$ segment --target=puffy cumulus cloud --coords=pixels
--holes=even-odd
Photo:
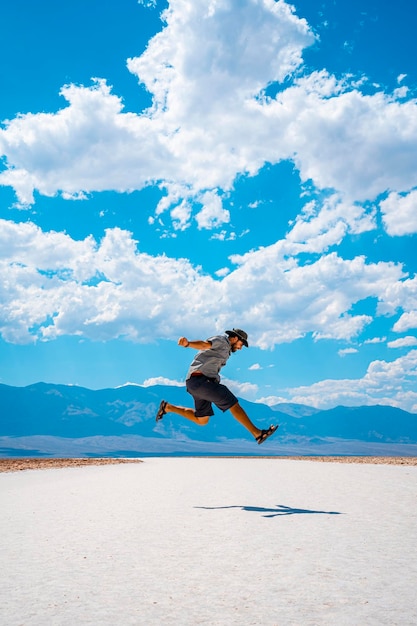
[[[189,203],[185,199],[176,206],[176,207],[172,209],[171,214],[173,225],[175,230],[185,230],[189,225],[191,214],[191,207]]]
[[[3,263],[8,263],[11,270],[16,272],[15,279],[26,268],[41,268],[45,276],[51,270],[57,275],[71,277],[78,282],[82,282],[95,274],[94,257],[97,251],[97,245],[92,235],[82,241],[78,241],[61,232],[44,232],[38,227],[32,223],[17,224],[7,220],[0,220],[0,258]],[[6,281],[13,285],[14,281]]]
[[[121,99],[112,94],[109,86],[102,80],[96,80],[92,88],[72,85],[63,88],[60,93],[70,105],[56,113],[28,114],[22,115],[6,123],[6,129],[0,129],[0,151],[5,155],[8,166],[0,175],[0,184],[13,186],[21,205],[33,203],[33,193],[36,188],[42,195],[51,196],[60,191],[65,198],[84,197],[83,192],[108,190],[127,191],[144,187],[151,180],[171,177],[170,167],[171,159],[155,127],[147,117],[123,112]]]
[[[314,200],[307,203],[297,217],[286,238],[288,253],[295,255],[301,253],[322,253],[332,246],[340,244],[347,233],[357,235],[375,228],[374,212],[365,212],[363,208],[357,204],[345,202],[339,194],[333,193],[320,202]]]
[[[196,215],[196,219],[199,229],[212,229],[213,227],[217,227],[229,222],[230,218],[230,214],[228,210],[224,209],[222,205],[221,200],[217,195],[211,192],[206,192],[201,199],[203,206],[200,212]]]
[[[68,85],[61,92],[69,105],[56,113],[26,114],[7,122],[0,132],[0,148],[7,166],[0,175],[0,184],[13,186],[22,205],[33,203],[33,190],[49,196],[61,192],[65,198],[83,197],[83,193],[110,189],[124,192],[157,183],[168,191],[156,213],[170,209],[176,228],[183,229],[190,225],[190,204],[209,191],[213,197],[196,216],[199,228],[215,228],[228,221],[227,212],[221,208],[219,190],[230,190],[238,174],[256,174],[263,165],[289,159],[296,164],[304,181],[310,180],[319,189],[334,189],[339,202],[328,203],[307,226],[323,239],[339,241],[347,231],[372,228],[372,219],[363,215],[360,204],[388,191],[396,195],[417,186],[417,117],[415,100],[398,101],[393,94],[364,95],[357,84],[321,72],[300,76],[303,50],[315,41],[306,20],[299,18],[287,2],[270,0],[220,0],[208,3],[204,0],[172,0],[163,15],[164,26],[140,57],[128,59],[128,68],[146,87],[154,100],[152,106],[141,114],[124,113],[121,99],[113,94],[104,80],[97,80],[92,87]],[[409,233],[414,226],[408,205],[414,198],[390,195],[383,207],[387,228]],[[390,218],[393,202],[400,204],[404,217],[397,227]],[[266,97],[265,89],[273,83],[278,87],[277,97]],[[293,230],[306,238],[306,223]]]
[[[316,339],[331,338],[347,339],[359,335],[372,318],[367,315],[355,315],[350,312],[353,303],[372,297],[382,303],[390,297],[391,292],[404,276],[401,267],[393,263],[380,263],[368,264],[362,256],[349,260],[344,260],[335,253],[325,255],[308,265],[298,265],[293,258],[287,258],[288,247],[286,241],[280,241],[273,245],[232,259],[239,267],[224,278],[223,283],[236,301],[245,293],[252,294],[242,309],[245,313],[242,319],[242,327],[252,328],[253,320],[262,319],[262,332],[255,326],[250,334],[255,335],[255,343],[265,349],[277,343],[290,342],[311,332]]]
[[[232,392],[236,395],[240,397],[244,398],[248,400],[254,400],[258,391],[258,386],[255,384],[247,382],[240,382],[225,378],[222,378],[222,382],[229,387]]]
[[[372,297],[396,311],[394,294],[404,286],[402,268],[394,263],[368,263],[361,257],[346,261],[333,252],[301,267],[294,258],[288,259],[285,240],[234,259],[236,267],[223,278],[211,278],[185,259],[168,258],[164,255],[152,256],[140,251],[131,234],[118,228],[108,229],[100,242],[90,237],[77,242],[63,233],[45,232],[31,223],[16,224],[2,219],[0,225],[0,300],[2,304],[0,327],[3,338],[9,342],[23,343],[38,340],[50,340],[62,335],[76,335],[98,340],[122,337],[133,341],[148,342],[155,337],[171,339],[178,337],[185,325],[194,336],[224,330],[237,320],[251,334],[251,344],[265,349],[311,334],[317,339],[332,338],[348,340],[358,335],[371,320],[370,316],[354,314],[351,309],[355,303]]]
[[[360,379],[324,380],[309,386],[298,387],[288,390],[292,402],[304,404],[322,409],[332,408],[336,405],[356,406],[377,404],[395,406],[411,412],[417,412],[417,394],[414,390],[417,376],[417,350],[411,350],[408,354],[391,362],[378,360],[371,363],[364,377]]]
[[[191,304],[192,314],[196,316],[195,327],[198,319],[213,319],[217,308],[216,299],[217,282],[199,274],[186,259],[174,260],[162,255],[154,257],[139,252],[130,234],[117,228],[108,230],[100,242],[94,242],[90,237],[80,242],[60,233],[44,233],[32,224],[15,224],[2,220],[0,229],[1,245],[0,270],[2,277],[0,291],[2,306],[0,326],[2,335],[7,341],[19,343],[52,339],[60,335],[75,335],[98,339],[125,337],[135,341],[148,342],[152,336],[171,337],[171,318],[179,315],[178,323],[173,323],[173,329],[179,328],[183,307],[188,299],[187,290],[192,289],[196,299]],[[201,295],[209,289],[214,296],[213,303],[201,304],[207,300]]]
[[[140,57],[129,59],[128,67],[154,96],[154,109],[160,113],[166,113],[175,123],[191,119],[191,124],[196,123],[202,130],[206,127],[207,115],[211,116],[218,111],[223,115],[225,102],[242,104],[244,99],[257,94],[272,81],[282,81],[299,67],[302,61],[302,49],[313,43],[314,38],[306,22],[295,15],[291,6],[282,1],[268,0],[218,0],[208,3],[204,0],[170,0],[169,7],[162,15],[167,26],[151,40],[146,50]]]
[[[253,113],[245,103],[246,99],[254,96],[271,81],[280,81],[297,68],[301,61],[302,48],[314,41],[306,23],[295,16],[287,4],[270,0],[231,0],[207,4],[204,0],[171,0],[169,8],[164,12],[165,28],[151,40],[143,56],[128,60],[128,67],[149,90],[153,98],[153,107],[140,115],[123,113],[121,99],[112,94],[103,79],[90,88],[71,85],[63,88],[61,93],[70,105],[54,114],[24,115],[5,123],[5,129],[0,131],[0,149],[7,159],[7,169],[0,176],[0,184],[14,186],[21,204],[32,204],[34,188],[46,196],[61,192],[66,197],[82,192],[107,189],[126,191],[157,182],[165,186],[180,185],[188,196],[207,189],[230,188],[237,172],[255,172],[264,162],[256,128],[251,124],[247,133],[242,133],[242,124],[250,121]],[[252,143],[257,147],[253,154]]]
[[[407,337],[400,338],[396,340],[391,341],[387,343],[387,347],[390,348],[399,348],[408,347],[412,346],[417,345],[417,337],[413,336],[405,336]]]
[[[417,189],[401,195],[395,192],[390,193],[387,198],[380,203],[380,208],[384,225],[388,234],[392,236],[399,236],[413,234],[417,233]]]
[[[291,149],[303,180],[312,180],[317,187],[335,189],[349,202],[372,200],[388,190],[408,190],[417,184],[417,152],[415,148],[417,137],[417,105],[415,100],[399,103],[389,94],[380,93],[366,95],[324,72],[318,72],[298,79],[294,84],[265,105],[269,111],[268,117],[273,126],[279,122],[284,128],[282,146],[287,145],[288,154]]]
[[[286,77],[293,77],[301,65],[303,49],[312,44],[314,38],[306,22],[295,15],[287,3],[270,0],[231,0],[211,3],[174,0],[164,15],[166,28],[153,38],[143,56],[129,60],[128,66],[154,95],[153,119],[169,121],[175,129],[175,153],[185,155],[184,169],[192,168],[185,178],[194,185],[200,179],[206,181],[203,186],[229,188],[237,173],[248,172],[254,175],[265,162],[275,163],[284,159],[294,159],[305,181],[310,179],[320,188],[333,188],[347,195],[350,201],[370,199],[387,189],[410,189],[410,179],[415,181],[417,117],[415,101],[399,103],[389,94],[364,95],[345,80],[338,80],[324,71],[297,78],[290,87],[280,89],[275,98],[262,97],[263,90],[272,83],[280,85]]]
[[[417,328],[417,309],[405,312],[401,315],[399,319],[395,324],[393,328],[394,332],[403,332],[407,331],[411,329]]]
[[[396,322],[393,327],[394,332],[401,333],[417,327],[417,277],[410,278],[406,277],[402,280],[391,284],[384,299],[378,302],[377,313],[384,315],[392,315],[398,312],[402,313]]]
[[[256,174],[264,164],[291,159],[299,169],[303,181],[311,181],[318,189],[335,189],[335,199],[324,203],[313,219],[300,219],[292,232],[296,242],[314,241],[318,249],[341,241],[347,232],[362,232],[373,227],[373,216],[365,214],[360,204],[388,191],[392,193],[381,207],[389,233],[415,232],[415,224],[410,213],[414,195],[397,196],[416,186],[417,126],[416,101],[397,101],[394,95],[379,93],[364,96],[357,84],[333,77],[324,71],[300,76],[303,50],[315,41],[307,22],[299,18],[288,3],[274,0],[172,0],[163,15],[164,29],[151,39],[143,55],[127,60],[128,69],[146,86],[154,102],[143,114],[123,113],[122,99],[113,94],[104,80],[97,80],[92,87],[68,85],[61,92],[68,105],[56,113],[26,114],[7,122],[0,132],[0,150],[7,166],[0,174],[0,184],[14,187],[21,206],[33,203],[34,189],[47,196],[61,193],[64,198],[83,198],[85,193],[109,189],[124,192],[157,183],[167,191],[155,214],[170,210],[175,230],[189,228],[193,202],[197,201],[197,227],[216,228],[229,221],[228,212],[222,208],[219,190],[230,190],[238,174]],[[393,204],[400,206],[403,217],[397,226],[392,221]],[[278,90],[276,97],[267,97],[265,89],[274,83]]]

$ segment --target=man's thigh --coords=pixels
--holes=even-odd
[[[187,381],[187,391],[194,397],[195,403],[198,401],[204,401],[215,404],[218,408],[224,412],[231,408],[231,407],[239,401],[236,397],[226,386],[204,376],[199,377],[193,377]],[[203,416],[199,411],[204,409],[204,404],[199,404],[198,410],[200,414],[196,416]],[[211,415],[214,413],[205,413],[205,415]],[[196,412],[197,410],[197,403],[196,405]]]

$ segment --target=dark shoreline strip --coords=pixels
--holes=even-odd
[[[52,469],[72,467],[94,466],[101,465],[111,465],[131,463],[141,463],[145,461],[141,458],[38,458],[17,458],[0,458],[0,472],[14,472],[26,470]],[[234,459],[256,459],[289,460],[323,462],[331,462],[357,464],[400,465],[411,466],[417,466],[417,457],[360,456],[263,456],[259,455],[253,456],[202,456],[191,457],[172,457],[173,459],[177,458]]]

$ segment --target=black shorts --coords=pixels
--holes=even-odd
[[[211,378],[202,375],[197,376],[193,376],[186,381],[186,387],[188,392],[193,396],[195,407],[195,417],[202,417],[214,415],[212,404],[215,404],[218,408],[224,412],[236,404],[238,400],[230,390],[224,385]]]

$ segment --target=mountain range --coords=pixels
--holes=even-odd
[[[206,427],[202,428],[173,414],[167,414],[162,421],[155,423],[155,413],[162,398],[184,406],[192,406],[192,400],[183,387],[128,385],[114,389],[92,390],[76,386],[37,383],[26,387],[0,386],[0,456],[129,456],[197,454],[252,455],[417,455],[417,415],[389,406],[336,407],[329,410],[320,410],[303,405],[283,403],[272,406],[240,400],[242,405],[255,423],[261,428],[277,422],[281,425],[277,434],[260,447],[256,445],[251,436],[230,414],[217,411]]]

